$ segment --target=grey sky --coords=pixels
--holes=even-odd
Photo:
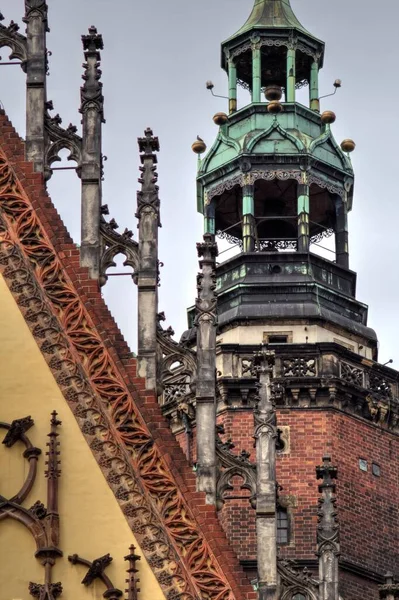
[[[149,125],[160,138],[159,175],[163,227],[160,233],[160,260],[166,263],[161,273],[160,308],[179,335],[185,327],[185,309],[194,303],[197,263],[195,244],[201,237],[202,219],[196,212],[195,184],[196,158],[189,148],[198,133],[211,146],[217,131],[211,117],[219,110],[226,110],[225,101],[213,98],[205,88],[205,81],[212,78],[217,93],[225,94],[227,89],[226,75],[220,69],[220,42],[232,34],[245,22],[254,0],[50,0],[48,49],[52,52],[48,82],[49,97],[66,125],[80,123],[78,111],[83,57],[80,37],[90,25],[96,25],[105,42],[102,64],[107,124],[104,128],[104,153],[107,157],[104,187],[104,201],[122,228],[129,226],[136,234],[135,209],[139,161],[136,140]],[[323,101],[322,108],[334,110],[338,117],[333,129],[337,142],[349,136],[357,142],[357,148],[352,157],[356,175],[354,208],[350,217],[350,265],[358,274],[358,299],[369,305],[369,325],[376,329],[380,342],[380,363],[394,358],[394,367],[399,368],[397,301],[399,282],[397,264],[399,209],[398,189],[399,121],[397,102],[399,91],[397,39],[399,16],[398,0],[344,0],[291,0],[295,13],[307,29],[326,42],[326,59],[321,78],[321,94],[329,93],[336,78],[343,79],[343,87],[336,96]],[[79,241],[80,217],[80,184],[72,171],[54,174],[49,189],[54,202],[75,240]],[[113,278],[104,291],[106,298],[129,342],[135,347],[136,312],[135,289],[129,277]],[[1,101],[20,134],[25,135],[24,76],[18,67],[2,67]],[[1,0],[0,7],[7,23],[12,19],[22,25],[24,0]],[[9,55],[3,48],[3,59]]]

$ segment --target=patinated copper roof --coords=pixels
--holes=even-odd
[[[304,28],[295,15],[293,11],[289,0],[255,0],[254,6],[250,15],[243,27],[236,33],[234,37],[252,28],[296,28],[308,34],[310,33]]]

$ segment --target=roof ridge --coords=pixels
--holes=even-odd
[[[30,313],[27,322],[80,425],[103,471],[112,472],[112,459],[107,457],[107,445],[97,431],[115,437],[114,448],[121,456],[118,461],[123,462],[130,455],[127,489],[108,480],[130,523],[163,589],[175,586],[173,577],[165,578],[164,564],[168,558],[154,560],[153,527],[160,528],[159,534],[171,553],[179,557],[179,577],[186,581],[187,598],[204,595],[208,598],[250,599],[256,598],[234,553],[230,548],[213,506],[206,505],[204,494],[196,492],[196,482],[183,453],[161,412],[154,393],[145,389],[145,381],[136,377],[136,361],[130,357],[121,362],[119,345],[110,338],[108,327],[113,320],[101,296],[97,282],[89,278],[88,270],[79,266],[79,250],[71,243],[66,229],[46,192],[42,175],[33,172],[32,164],[23,160],[23,143],[4,115],[0,115],[0,147],[8,150],[15,161],[10,162],[0,149],[0,185],[6,200],[0,196],[3,231],[6,224],[13,229],[12,250],[5,244],[0,251],[0,263],[5,278],[23,313]],[[43,337],[43,325],[35,324],[35,304],[39,292],[44,298],[36,312],[41,315],[47,305],[51,318],[47,323],[48,330]],[[22,271],[33,280],[30,285],[19,285]],[[51,357],[62,341],[67,351]],[[148,519],[137,534],[133,526],[142,519]],[[85,376],[86,388],[82,389],[75,380]],[[152,531],[150,538],[140,536],[141,531]],[[23,224],[18,218],[22,209],[26,213]],[[3,139],[4,128],[8,137]],[[89,402],[88,394],[94,398]]]

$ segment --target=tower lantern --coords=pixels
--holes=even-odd
[[[231,241],[241,253],[220,267],[219,288],[219,325],[255,318],[321,320],[361,334],[367,346],[375,346],[375,334],[366,327],[367,309],[355,300],[356,275],[349,270],[348,213],[352,208],[354,175],[347,145],[339,146],[331,131],[336,115],[331,111],[320,112],[318,73],[323,64],[324,44],[305,29],[294,14],[289,0],[255,0],[253,10],[243,27],[234,35],[222,43],[222,68],[228,73],[229,115],[220,126],[215,142],[199,161],[197,181],[199,211],[204,215],[205,232]],[[328,248],[328,260],[313,253],[330,235],[335,237],[335,249]],[[247,106],[237,107],[237,84],[249,89],[252,98]],[[296,89],[309,86],[309,104],[305,106],[297,101]]]

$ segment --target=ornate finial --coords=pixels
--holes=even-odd
[[[82,114],[90,108],[95,108],[101,116],[103,122],[105,122],[103,117],[104,103],[104,98],[102,94],[102,84],[100,80],[102,73],[100,66],[101,56],[100,52],[104,47],[102,35],[97,33],[97,29],[93,26],[89,28],[89,35],[82,35],[82,41],[85,54],[86,63],[83,64],[85,71],[82,77],[85,83],[81,88],[81,106],[80,111]]]
[[[136,217],[140,218],[141,211],[145,207],[150,207],[159,212],[160,202],[158,194],[159,188],[157,184],[158,176],[156,169],[157,157],[154,153],[159,151],[160,147],[158,138],[153,136],[153,132],[151,128],[147,128],[144,133],[144,137],[138,139],[139,151],[140,149],[142,166],[139,167],[142,174],[138,181],[141,185],[141,189],[137,194],[137,210]]]
[[[125,556],[125,561],[129,561],[129,568],[127,569],[128,577],[126,581],[128,587],[126,590],[127,596],[127,600],[138,600],[138,594],[140,590],[137,586],[140,580],[135,576],[138,571],[136,564],[137,561],[141,560],[141,557],[135,553],[136,547],[132,544],[129,549],[129,555]]]
[[[46,454],[48,458],[46,462],[47,470],[45,471],[45,475],[48,480],[47,499],[47,509],[49,514],[58,514],[58,480],[61,474],[59,457],[60,453],[59,448],[59,443],[57,439],[59,435],[57,429],[61,424],[56,411],[53,411],[51,417],[51,429],[48,435],[50,439],[47,444],[48,448],[48,452]]]
[[[145,157],[152,157],[155,163],[157,161],[157,157],[152,153],[159,152],[160,148],[159,141],[158,137],[154,137],[152,129],[148,127],[145,131],[144,136],[146,137],[138,138],[139,151],[145,155]],[[142,157],[142,163],[144,158]]]

